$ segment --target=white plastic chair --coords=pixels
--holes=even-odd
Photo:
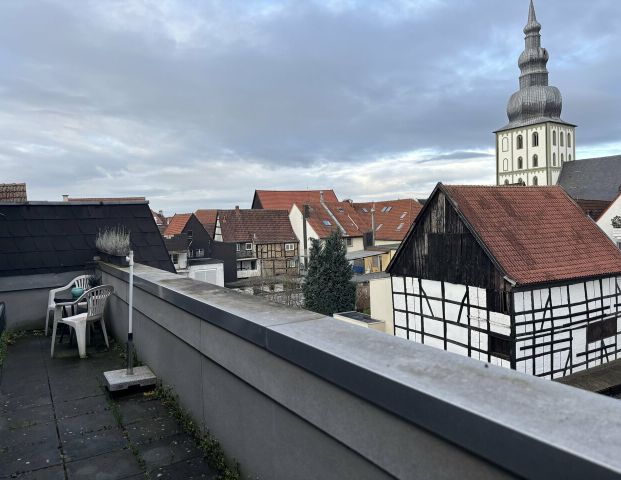
[[[69,304],[78,304],[85,301],[87,305],[87,312],[62,318],[62,307],[68,305],[67,303],[57,305],[54,312],[54,319],[52,331],[51,356],[53,359],[57,326],[60,323],[68,325],[75,330],[79,353],[80,358],[86,358],[86,327],[89,322],[99,321],[101,326],[106,345],[109,349],[108,337],[103,316],[104,309],[108,298],[112,293],[114,289],[111,285],[105,285],[92,288],[84,293],[76,300]]]
[[[89,282],[90,275],[82,275],[71,280],[71,282],[64,286],[49,291],[45,325],[45,334],[47,337],[50,314],[51,312],[53,314],[56,306],[55,299],[56,294],[70,289],[75,287],[84,289],[86,292],[90,287],[90,280]]]

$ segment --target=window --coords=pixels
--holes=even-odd
[[[564,146],[564,133],[562,132],[560,132],[559,137],[560,142],[560,146]]]
[[[379,224],[376,228],[376,232],[380,230],[380,229],[383,225],[384,224]]]
[[[518,157],[518,169],[523,169],[523,159],[522,157]]]
[[[331,222],[328,220],[323,220],[323,224],[326,226],[331,226]]]
[[[522,135],[518,135],[517,138],[517,149],[522,149],[523,147],[523,139]]]
[[[381,211],[385,213],[389,212],[392,208],[392,206],[386,206],[384,207],[383,207]]]
[[[505,178],[504,185],[509,185],[509,181],[510,180],[506,179]]]
[[[245,250],[247,251],[251,251],[252,249],[252,243],[245,243]]]
[[[511,343],[510,338],[493,332],[490,332],[488,336],[488,348],[491,355],[502,358],[508,360],[510,359],[511,349]]]
[[[568,161],[571,161],[572,159],[572,157],[570,153],[568,156]]]
[[[591,323],[587,326],[587,330],[586,334],[587,338],[587,343],[591,343],[603,340],[603,339],[617,335],[617,317],[607,319]]]
[[[567,145],[568,147],[572,147],[572,144],[571,133],[568,133],[567,136]]]
[[[538,184],[538,180],[537,176],[534,176],[532,180],[532,184],[535,186],[539,185]]]
[[[193,254],[194,254],[193,250],[188,249],[188,250],[187,254],[188,258],[193,258]]]
[[[407,212],[403,212],[400,217],[400,219],[402,219],[406,217],[407,216]]]
[[[522,178],[520,178],[522,177],[518,178],[518,180],[517,184],[522,186],[525,185],[525,184]]]
[[[552,143],[555,147],[557,144],[557,135],[556,131],[553,131],[552,134]]]
[[[188,230],[187,232],[187,236],[189,240],[192,240],[193,235],[193,231],[192,230]]]
[[[241,245],[242,244],[238,243],[236,245],[236,251],[239,252],[241,251]]]
[[[556,153],[553,153],[553,166],[556,166],[557,162],[557,160]]]
[[[532,160],[532,165],[534,168],[538,167],[538,155],[534,154]]]
[[[399,231],[403,228],[404,224],[405,223],[400,223],[396,228],[397,231]]]
[[[196,249],[195,252],[195,257],[203,257],[204,255],[204,249]]]
[[[297,264],[297,261],[294,259],[290,259],[288,260],[287,261],[287,268],[296,268]]]
[[[533,132],[532,137],[532,146],[535,147],[539,146],[539,139],[538,132]]]
[[[507,171],[508,169],[508,160],[506,157],[503,161],[503,171]]]
[[[363,212],[368,213],[368,209],[364,207],[362,208]]]
[[[293,243],[286,243],[285,246],[285,251],[294,251],[295,249],[295,244]]]
[[[172,255],[171,253],[171,258],[172,262],[174,265],[178,265],[178,254],[174,253]]]
[[[502,140],[502,151],[504,152],[508,151],[509,147],[508,148],[509,144],[508,139],[507,137],[503,137]]]
[[[252,270],[256,270],[256,260],[247,260],[243,261],[238,261],[237,264],[237,270],[239,271]]]
[[[351,247],[353,244],[353,239],[350,237],[346,237],[345,240],[346,245],[349,247]]]

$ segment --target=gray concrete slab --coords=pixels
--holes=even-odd
[[[117,351],[101,351],[100,347],[91,348],[89,358],[82,360],[73,353],[69,344],[60,347],[67,354],[53,359],[49,358],[49,338],[28,336],[9,347],[7,359],[0,371],[0,478],[39,479],[77,479],[100,480],[135,478],[215,478],[190,436],[184,432],[164,406],[152,396],[147,399],[141,394],[111,398],[102,387],[104,368],[120,368],[122,363]],[[154,471],[179,463],[179,469],[171,468],[158,477]],[[22,378],[18,373],[21,369],[26,373]]]

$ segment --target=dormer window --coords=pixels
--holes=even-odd
[[[518,135],[517,138],[516,142],[517,144],[517,148],[518,150],[523,148],[523,139],[522,135]]]

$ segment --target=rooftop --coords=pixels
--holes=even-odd
[[[292,242],[297,243],[298,239],[293,231],[287,211],[283,210],[253,209],[241,209],[238,208],[230,210],[218,210],[218,217],[220,224],[222,237],[222,241],[227,242],[253,242],[258,244],[266,243]]]
[[[4,184],[0,184],[0,203],[23,203],[27,201],[26,183],[6,183]]]
[[[557,183],[565,189],[565,190],[572,198],[582,200],[597,200],[610,202],[615,199],[621,190],[621,155],[586,159],[564,163]]]
[[[294,203],[301,205],[312,202],[318,202],[322,199],[328,202],[338,202],[338,198],[333,190],[314,190],[286,191],[256,190],[254,196],[252,206],[253,209],[272,209],[289,211]]]
[[[103,389],[103,371],[123,368],[118,349],[104,351],[97,347],[90,348],[88,361],[80,360],[67,340],[57,348],[55,359],[49,358],[49,337],[30,335],[20,338],[8,348],[8,354],[0,368],[0,471],[2,476],[25,478],[77,479],[114,478],[203,478],[215,476],[193,438],[188,434],[155,395],[135,394],[113,397]]]

